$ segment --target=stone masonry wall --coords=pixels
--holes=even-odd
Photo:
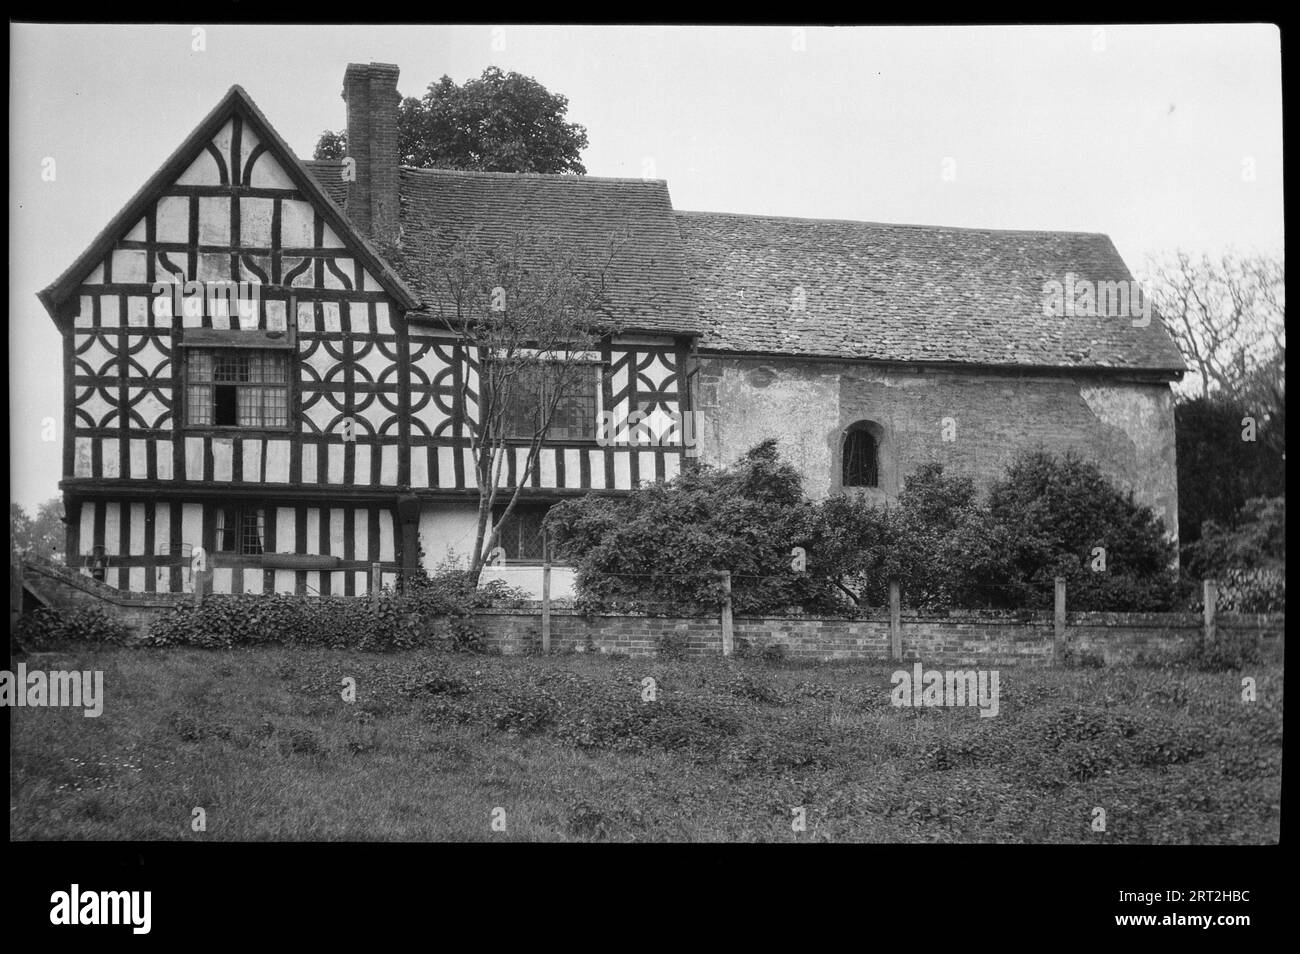
[[[1177,536],[1177,497],[1172,393],[1168,384],[1096,375],[897,368],[852,362],[707,355],[702,357],[697,398],[701,460],[719,466],[729,464],[762,439],[777,436],[783,455],[803,473],[807,495],[817,499],[841,490],[842,443],[844,430],[858,421],[874,421],[882,430],[879,489],[865,492],[882,502],[896,496],[907,476],[924,463],[935,462],[972,476],[981,488],[1000,475],[1019,452],[1042,449],[1059,455],[1071,450],[1097,463],[1110,478],[1163,518],[1170,535]]]

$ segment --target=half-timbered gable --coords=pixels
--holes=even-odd
[[[69,553],[110,584],[135,590],[174,591],[186,587],[193,550],[201,545],[211,557],[214,590],[353,592],[373,562],[400,566],[392,489],[398,485],[403,429],[402,357],[408,349],[401,315],[414,299],[290,153],[241,89],[235,88],[72,268],[42,294],[65,332],[65,485],[69,506]],[[320,557],[300,564],[266,558],[279,552]]]

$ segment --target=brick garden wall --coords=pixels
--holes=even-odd
[[[948,615],[904,611],[901,616],[901,640],[904,659],[950,664],[978,663],[985,666],[1050,665],[1053,657],[1054,624],[1051,613],[956,612]],[[721,622],[715,617],[582,616],[571,610],[551,611],[552,650],[652,655],[664,640],[680,642],[688,655],[721,655]],[[890,624],[887,612],[851,620],[797,616],[734,619],[735,644],[757,651],[769,645],[782,645],[790,658],[825,660],[886,660],[890,658]],[[1067,613],[1067,640],[1076,660],[1091,658],[1113,665],[1193,644],[1202,638],[1202,616],[1194,613]],[[477,617],[491,644],[506,653],[522,652],[540,645],[540,613],[526,610],[483,610]],[[1284,614],[1219,616],[1220,633],[1249,636],[1280,658],[1282,653]]]
[[[899,618],[903,659],[957,665],[977,663],[984,666],[1050,665],[1053,659],[1054,622],[1051,612],[954,611],[950,615],[905,609]],[[666,643],[679,647],[688,655],[721,655],[722,647],[721,621],[717,615],[666,617],[635,615],[584,615],[570,608],[551,609],[552,651],[585,651],[645,656],[656,655]],[[884,661],[890,658],[890,619],[886,610],[855,619],[818,618],[804,615],[737,617],[734,621],[735,648],[755,651],[779,644],[791,659]],[[1119,665],[1193,644],[1202,638],[1203,620],[1197,613],[1079,613],[1067,613],[1067,643],[1074,662],[1090,660]],[[96,605],[117,616],[137,637],[144,636],[156,614],[192,595],[123,593],[62,566],[28,563],[23,584],[48,604],[64,610]],[[540,605],[480,611],[476,617],[490,644],[504,653],[521,653],[540,646]],[[1285,614],[1219,614],[1219,634],[1256,639],[1271,655],[1282,658]],[[434,632],[446,629],[435,622]]]

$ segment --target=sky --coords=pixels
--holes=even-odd
[[[676,209],[974,227],[1108,233],[1132,270],[1171,249],[1281,252],[1283,241],[1282,131],[1279,33],[1271,25],[813,28],[781,27],[247,26],[194,24],[93,26],[10,24],[10,498],[29,509],[59,492],[61,433],[61,355],[58,333],[34,295],[67,267],[233,84],[242,85],[293,149],[308,159],[322,130],[345,127],[342,78],[348,62],[396,63],[401,94],[417,96],[444,74],[462,83],[491,65],[529,75],[569,100],[569,120],[586,126],[591,144],[582,157],[590,175],[666,178]]]

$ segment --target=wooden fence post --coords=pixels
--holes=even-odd
[[[23,554],[11,549],[10,607],[10,628],[12,632],[21,614],[23,597]]]
[[[732,599],[731,570],[721,571],[723,587],[723,600],[721,612],[721,626],[722,652],[724,657],[733,655],[734,639],[732,609]]]
[[[1203,645],[1208,648],[1213,645],[1217,637],[1217,625],[1216,621],[1217,603],[1217,581],[1206,578],[1203,582],[1203,617],[1204,621],[1203,638]]]
[[[196,605],[201,604],[203,597],[211,591],[211,583],[213,570],[209,567],[208,569],[198,570],[193,572],[193,587],[194,601]]]
[[[542,570],[542,590],[541,629],[542,649],[543,653],[549,653],[551,648],[551,564],[548,552]]]
[[[890,623],[891,658],[896,661],[900,661],[903,657],[901,627],[901,594],[899,581],[891,578],[888,583]]]
[[[1058,575],[1055,580],[1054,629],[1054,664],[1059,667],[1066,665],[1066,579]]]
[[[371,564],[370,585],[370,595],[372,612],[377,614],[379,610],[380,600],[380,596],[382,588],[382,569],[381,564],[376,562]]]

